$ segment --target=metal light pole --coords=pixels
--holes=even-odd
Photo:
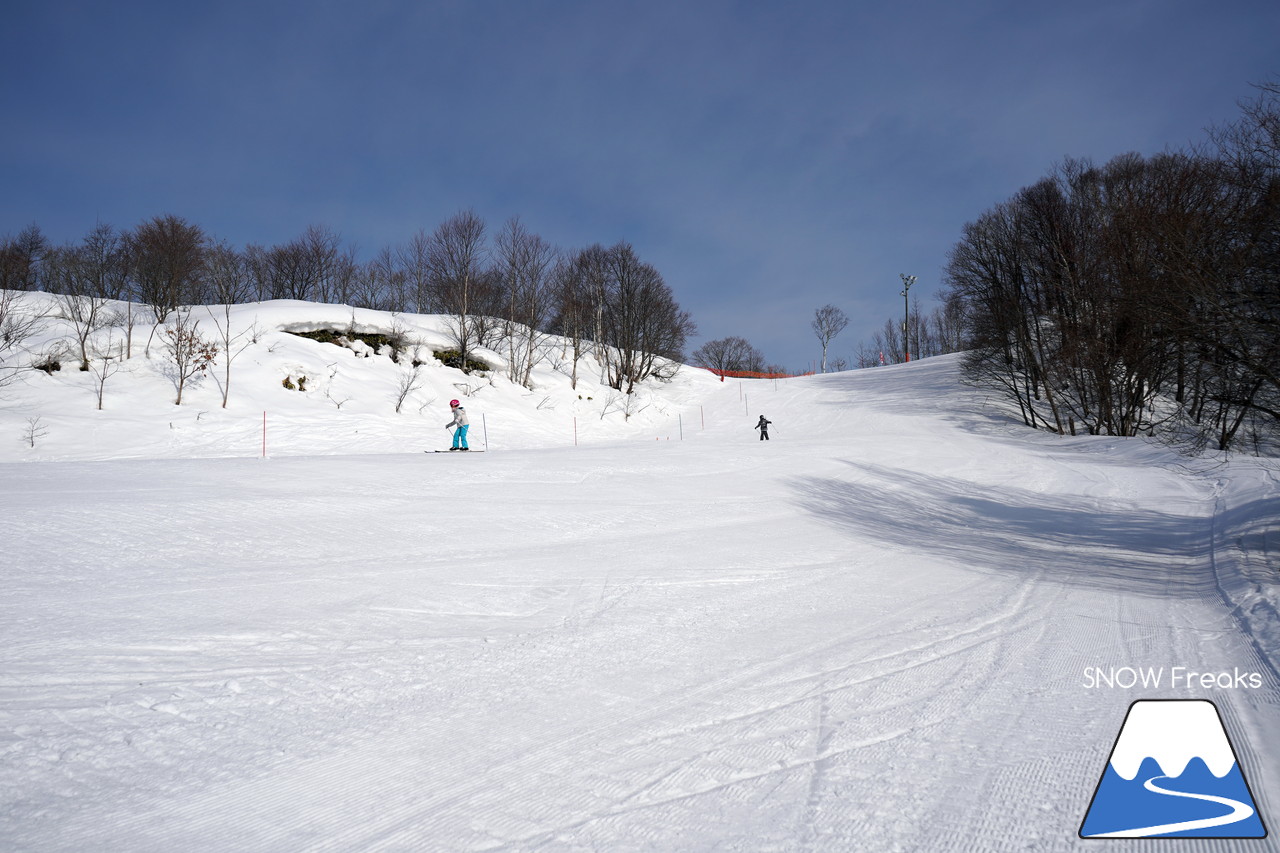
[[[909,330],[909,302],[908,295],[909,289],[912,285],[916,281],[917,277],[913,275],[900,274],[904,286],[902,293],[904,300],[903,346],[906,361],[910,363],[909,340],[908,336]]]

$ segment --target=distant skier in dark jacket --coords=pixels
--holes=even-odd
[[[769,440],[768,427],[772,422],[766,419],[764,415],[760,415],[759,419],[754,428],[760,431],[760,440]]]

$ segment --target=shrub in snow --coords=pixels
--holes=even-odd
[[[350,330],[320,329],[306,332],[288,332],[291,334],[319,342],[337,345],[351,350],[361,357],[367,357],[375,354],[387,356],[398,361],[401,351],[407,347],[404,334],[363,333]]]
[[[484,362],[469,356],[464,360],[460,352],[455,349],[441,351],[434,351],[432,355],[446,366],[462,370],[467,373],[478,372],[487,372],[492,368]]]
[[[61,369],[61,364],[59,360],[56,356],[49,354],[44,354],[33,361],[32,366],[33,368],[50,374]]]
[[[29,444],[30,447],[34,448],[37,440],[47,435],[47,430],[40,417],[27,418],[27,426],[23,434],[23,441]]]
[[[181,405],[183,392],[188,383],[205,373],[219,352],[217,344],[207,340],[198,332],[199,321],[191,322],[188,311],[179,310],[173,325],[165,330],[164,343],[169,360],[169,374],[177,390],[176,405]]]

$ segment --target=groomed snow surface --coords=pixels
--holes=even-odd
[[[577,390],[547,363],[535,375],[536,392],[433,365],[399,415],[392,410],[398,368],[388,360],[284,335],[281,326],[352,322],[350,309],[278,303],[237,308],[237,323],[259,322],[261,335],[235,361],[228,409],[209,378],[175,406],[157,361],[136,357],[106,385],[103,412],[74,364],[0,389],[4,594],[0,599],[0,848],[7,850],[825,851],[1151,849],[1144,841],[1083,841],[1076,835],[1131,701],[1152,698],[1211,698],[1219,708],[1265,823],[1280,824],[1280,636],[1276,614],[1280,489],[1273,466],[1250,459],[1189,460],[1146,440],[1052,436],[1023,429],[981,391],[961,385],[955,359],[781,381],[720,381],[687,367],[671,383],[646,385],[631,418],[612,410],[591,368]],[[478,455],[422,453],[447,446],[447,399],[464,394]],[[1158,686],[1098,686],[1088,668],[1162,668]],[[1170,683],[1173,666],[1195,673],[1257,673],[1260,686]],[[1180,840],[1178,850],[1276,849],[1274,837],[1260,842]],[[437,318],[407,317],[418,336],[439,335]],[[288,374],[314,377],[305,392],[282,387]],[[769,443],[751,428],[760,413],[774,422]],[[33,448],[24,433],[37,416],[46,429]],[[390,318],[357,311],[371,328]]]

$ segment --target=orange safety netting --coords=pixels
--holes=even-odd
[[[812,371],[798,374],[786,373],[756,372],[750,371],[735,371],[723,370],[712,368],[703,368],[716,375],[723,381],[726,377],[735,378],[770,379],[789,378],[814,375]]]

